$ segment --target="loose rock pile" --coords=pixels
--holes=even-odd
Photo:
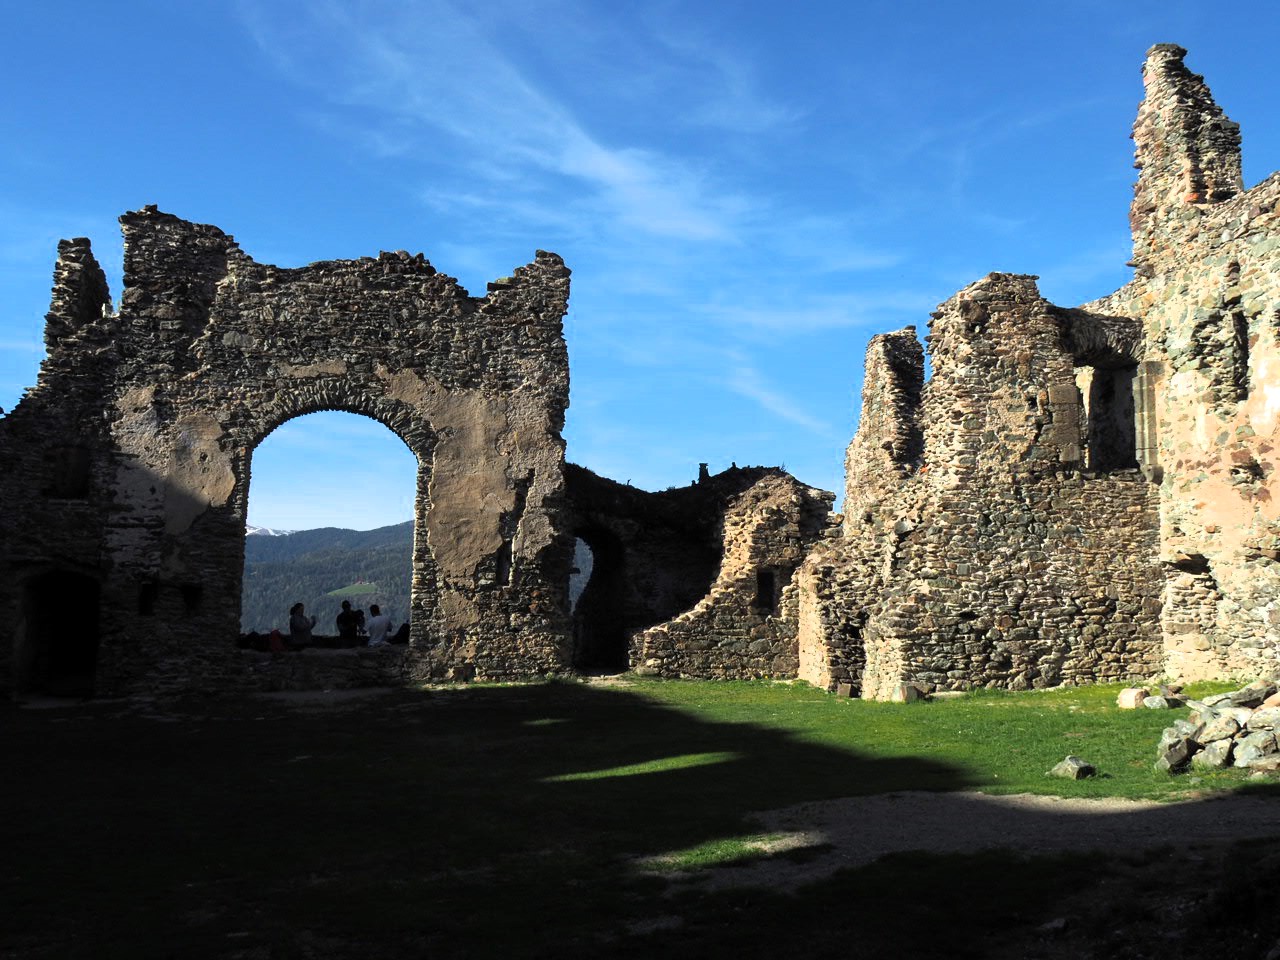
[[[1191,767],[1202,770],[1218,770],[1229,766],[1267,773],[1280,773],[1280,745],[1277,741],[1277,732],[1280,728],[1280,696],[1276,680],[1259,680],[1233,692],[1206,697],[1203,701],[1187,700],[1191,713],[1164,730],[1160,741],[1156,769],[1171,773],[1181,772]]]

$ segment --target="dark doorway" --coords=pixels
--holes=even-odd
[[[96,580],[83,574],[55,570],[32,578],[26,582],[23,594],[20,637],[21,691],[68,697],[87,697],[93,694],[99,642],[99,586]]]
[[[1137,373],[1136,364],[1116,367],[1077,367],[1077,384],[1081,388],[1085,420],[1085,462],[1089,469],[1103,472],[1133,469],[1138,466],[1134,387]]]
[[[582,586],[570,578],[570,605],[574,645],[574,667],[589,673],[611,673],[626,670],[629,665],[627,629],[624,625],[627,586],[624,549],[615,535],[599,527],[579,532],[575,547],[575,568],[579,578],[586,572],[586,584]]]

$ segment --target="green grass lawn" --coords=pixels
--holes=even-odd
[[[787,956],[799,940],[806,956],[884,955],[906,931],[946,927],[963,936],[949,956],[980,956],[979,931],[1026,921],[1098,873],[1096,857],[1029,861],[1007,854],[926,858],[914,853],[841,874],[797,898],[764,891],[669,896],[669,881],[640,864],[682,851],[688,862],[712,864],[749,855],[740,839],[760,832],[752,813],[812,801],[900,790],[979,790],[1174,799],[1191,791],[1240,789],[1247,782],[1239,773],[1173,778],[1152,771],[1158,732],[1181,712],[1117,711],[1115,687],[974,696],[928,704],[894,705],[842,700],[800,684],[640,682],[613,685],[569,683],[390,691],[327,707],[265,699],[144,705],[107,702],[44,710],[7,709],[0,753],[10,783],[0,794],[0,958],[126,957],[705,956],[725,945],[737,956]],[[1079,784],[1045,778],[1044,772],[1069,752],[1092,761],[1102,776]],[[825,934],[809,940],[795,924],[821,925]]]

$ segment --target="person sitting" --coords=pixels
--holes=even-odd
[[[290,610],[290,623],[289,648],[297,650],[310,645],[312,641],[312,630],[316,623],[316,618],[312,616],[308,618],[305,614],[304,604],[298,601]]]
[[[367,646],[374,647],[387,645],[387,635],[391,632],[392,624],[389,616],[382,614],[379,606],[371,603],[370,610],[371,616],[366,625],[369,640]]]
[[[336,618],[336,625],[341,646],[352,646],[356,644],[358,637],[359,618],[348,600],[344,600],[341,605],[341,609]]]
[[[393,644],[408,644],[410,636],[410,624],[405,622],[388,641]]]

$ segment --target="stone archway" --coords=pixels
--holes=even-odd
[[[231,498],[233,512],[243,520],[248,517],[248,500],[252,484],[252,459],[255,451],[274,431],[287,422],[321,411],[338,411],[366,417],[386,427],[408,447],[417,461],[413,515],[414,527],[410,608],[408,612],[411,644],[422,644],[440,633],[436,618],[439,605],[437,566],[432,554],[427,524],[430,502],[432,464],[437,437],[431,426],[409,405],[395,399],[371,394],[349,381],[334,378],[311,384],[304,390],[280,389],[236,437],[236,448],[245,450],[245,456],[235,462],[236,486]],[[241,579],[243,575],[244,527],[242,522],[240,530]]]
[[[46,564],[98,572],[99,689],[112,693],[157,690],[215,691],[268,683],[237,649],[245,513],[253,449],[276,425],[310,412],[336,409],[368,416],[393,430],[418,457],[411,644],[398,676],[514,678],[569,669],[571,637],[563,598],[571,559],[564,547],[564,414],[568,399],[568,362],[562,331],[570,274],[556,255],[543,252],[475,298],[419,255],[401,252],[287,269],[256,263],[224,232],[148,208],[123,216],[126,286],[113,313],[104,278],[84,239],[62,243],[40,382],[0,424],[0,439],[13,469],[4,482],[4,502],[26,504],[23,514],[0,519],[12,575],[38,557]],[[78,483],[59,482],[57,447],[75,439]],[[13,629],[0,640],[0,673],[14,673]],[[20,600],[0,577],[0,602]]]

